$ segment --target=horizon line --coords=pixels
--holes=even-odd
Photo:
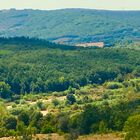
[[[86,10],[90,10],[105,11],[125,11],[123,12],[127,11],[125,12],[130,11],[134,12],[133,11],[135,12],[136,11],[140,11],[140,9],[108,9],[96,8],[98,9],[94,8],[96,9],[92,8],[83,8],[85,7],[81,8],[76,7],[78,8],[73,7],[75,8],[59,8],[49,9],[45,9],[41,8],[43,9],[35,8],[10,8],[0,9],[0,11],[4,11],[8,10],[6,11],[11,10],[18,10],[16,11],[20,10],[18,11],[23,10],[36,10],[45,11],[49,11],[64,10],[68,10],[72,9],[70,10],[75,9],[80,9],[83,10],[81,9]]]

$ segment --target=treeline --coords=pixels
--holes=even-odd
[[[51,48],[57,48],[67,50],[67,49],[70,50],[76,49],[76,47],[75,46],[71,46],[60,44],[62,45],[58,44],[55,43],[51,42],[50,42],[44,39],[34,38],[22,36],[23,37],[7,37],[9,38],[4,37],[0,37],[0,44],[3,45],[7,44],[8,46],[8,44],[11,45],[21,45],[19,46],[25,49],[37,49],[37,46],[39,46],[39,48],[46,48],[44,47]]]

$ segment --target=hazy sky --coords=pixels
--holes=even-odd
[[[0,9],[7,9],[11,8],[22,9],[26,9],[30,8],[35,9],[53,9],[70,8],[86,8],[99,9],[103,9],[120,10],[140,10],[140,0],[0,0]]]

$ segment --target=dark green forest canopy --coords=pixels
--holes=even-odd
[[[0,81],[4,82],[10,85],[12,93],[25,93],[36,92],[34,93],[53,91],[62,91],[67,89],[71,86],[76,88],[92,83],[101,84],[108,80],[112,80],[116,78],[121,75],[122,76],[128,73],[134,72],[139,74],[140,68],[140,52],[137,50],[125,48],[109,48],[99,49],[95,48],[79,49],[73,49],[69,46],[67,46],[67,49],[57,48],[54,43],[54,49],[52,44],[52,48],[46,46],[42,48],[42,45],[34,45],[34,47],[30,47],[29,43],[22,45],[18,43],[18,45],[14,44],[10,45],[11,44],[0,44]]]

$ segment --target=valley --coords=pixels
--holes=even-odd
[[[1,8],[0,13],[0,140],[140,140],[140,10],[101,10],[75,8],[51,10],[27,9],[22,9],[5,9]],[[39,2],[36,6],[41,6]],[[57,4],[64,5],[61,2]],[[35,0],[33,4],[37,2]],[[1,0],[0,7],[2,2]]]

